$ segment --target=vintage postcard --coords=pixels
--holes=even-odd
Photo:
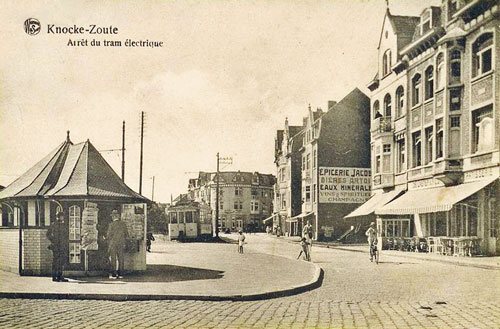
[[[491,0],[303,0],[201,0],[39,1],[2,1],[0,12],[0,328],[496,328],[500,326],[500,2]]]

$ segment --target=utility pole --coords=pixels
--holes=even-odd
[[[219,222],[219,152],[217,152],[217,164],[216,183],[216,203],[215,228],[215,232],[217,239],[219,236],[219,226],[218,228]]]
[[[219,153],[218,151],[217,154],[217,163],[216,184],[216,204],[215,225],[215,233],[217,238],[219,235],[219,226],[218,228],[219,220],[219,190],[220,188],[219,183],[220,167],[220,163],[227,164],[232,164],[232,157],[230,157],[220,158]]]
[[[152,200],[150,201],[154,201],[154,188],[155,180],[155,176],[152,176]]]
[[[142,194],[142,184],[143,164],[143,147],[144,127],[144,111],[142,111],[141,114],[141,127],[140,146],[140,166],[139,185],[139,194]]]
[[[125,181],[125,121],[123,121],[122,134],[122,181]]]

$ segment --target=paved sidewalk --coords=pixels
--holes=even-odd
[[[14,273],[0,271],[0,297],[62,298],[75,299],[143,300],[148,299],[187,299],[210,300],[252,300],[290,295],[313,289],[321,284],[322,275],[320,267],[312,263],[249,251],[242,254],[238,254],[236,245],[227,243],[183,243],[158,241],[153,244],[153,252],[147,255],[148,270],[144,273],[128,274],[122,279],[116,280],[105,277],[83,277],[71,278],[69,283],[53,283],[50,277],[20,276]]]
[[[382,257],[386,255],[398,257],[418,259],[429,261],[434,261],[453,264],[463,266],[470,266],[480,268],[496,270],[500,270],[500,257],[496,256],[486,256],[464,257],[449,256],[429,253],[421,253],[390,250],[383,250],[381,253]],[[356,252],[368,253],[368,245],[346,245],[335,243],[317,242],[313,242],[313,247],[319,247],[335,249]],[[300,239],[299,237],[280,237],[272,236],[275,238],[280,239],[284,239],[288,242],[293,243],[299,243]]]

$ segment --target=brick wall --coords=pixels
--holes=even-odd
[[[23,229],[23,265],[24,273],[28,275],[42,275],[51,273],[52,253],[48,248],[49,242],[46,236],[46,229]]]
[[[4,228],[0,228],[0,269],[6,271],[18,273],[19,255],[19,233],[18,229]]]

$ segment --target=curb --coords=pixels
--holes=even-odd
[[[54,299],[77,300],[98,300],[121,301],[137,301],[160,300],[188,300],[211,301],[253,301],[269,299],[295,295],[318,288],[323,284],[324,272],[318,264],[311,263],[315,268],[315,272],[311,281],[303,285],[291,287],[291,288],[254,294],[242,295],[168,295],[151,295],[129,294],[83,294],[77,293],[73,294],[69,293],[34,293],[0,292],[0,298],[19,299]]]
[[[420,256],[415,256],[410,253],[406,253],[400,255],[388,254],[389,256],[407,258],[429,261],[445,263],[454,265],[468,267],[472,267],[490,270],[499,270],[500,268],[499,266],[483,264],[477,264],[464,261],[457,260],[457,261],[453,260],[445,259],[447,258],[439,259],[430,257]],[[353,252],[368,253],[368,251],[359,250],[351,249],[343,247],[327,246],[322,246],[323,248],[327,248]]]
[[[456,260],[450,260],[445,258],[441,259],[432,258],[432,257],[419,256],[415,256],[410,253],[406,253],[399,255],[389,254],[390,256],[417,259],[421,260],[438,262],[467,267],[472,267],[490,270],[499,270],[500,266],[498,265],[478,264],[460,260],[454,261]],[[325,245],[321,243],[317,243],[313,246],[329,249],[333,249],[351,252],[364,253],[368,253],[368,250],[360,250],[348,248],[341,245]],[[288,240],[287,242],[293,244],[299,242]]]

